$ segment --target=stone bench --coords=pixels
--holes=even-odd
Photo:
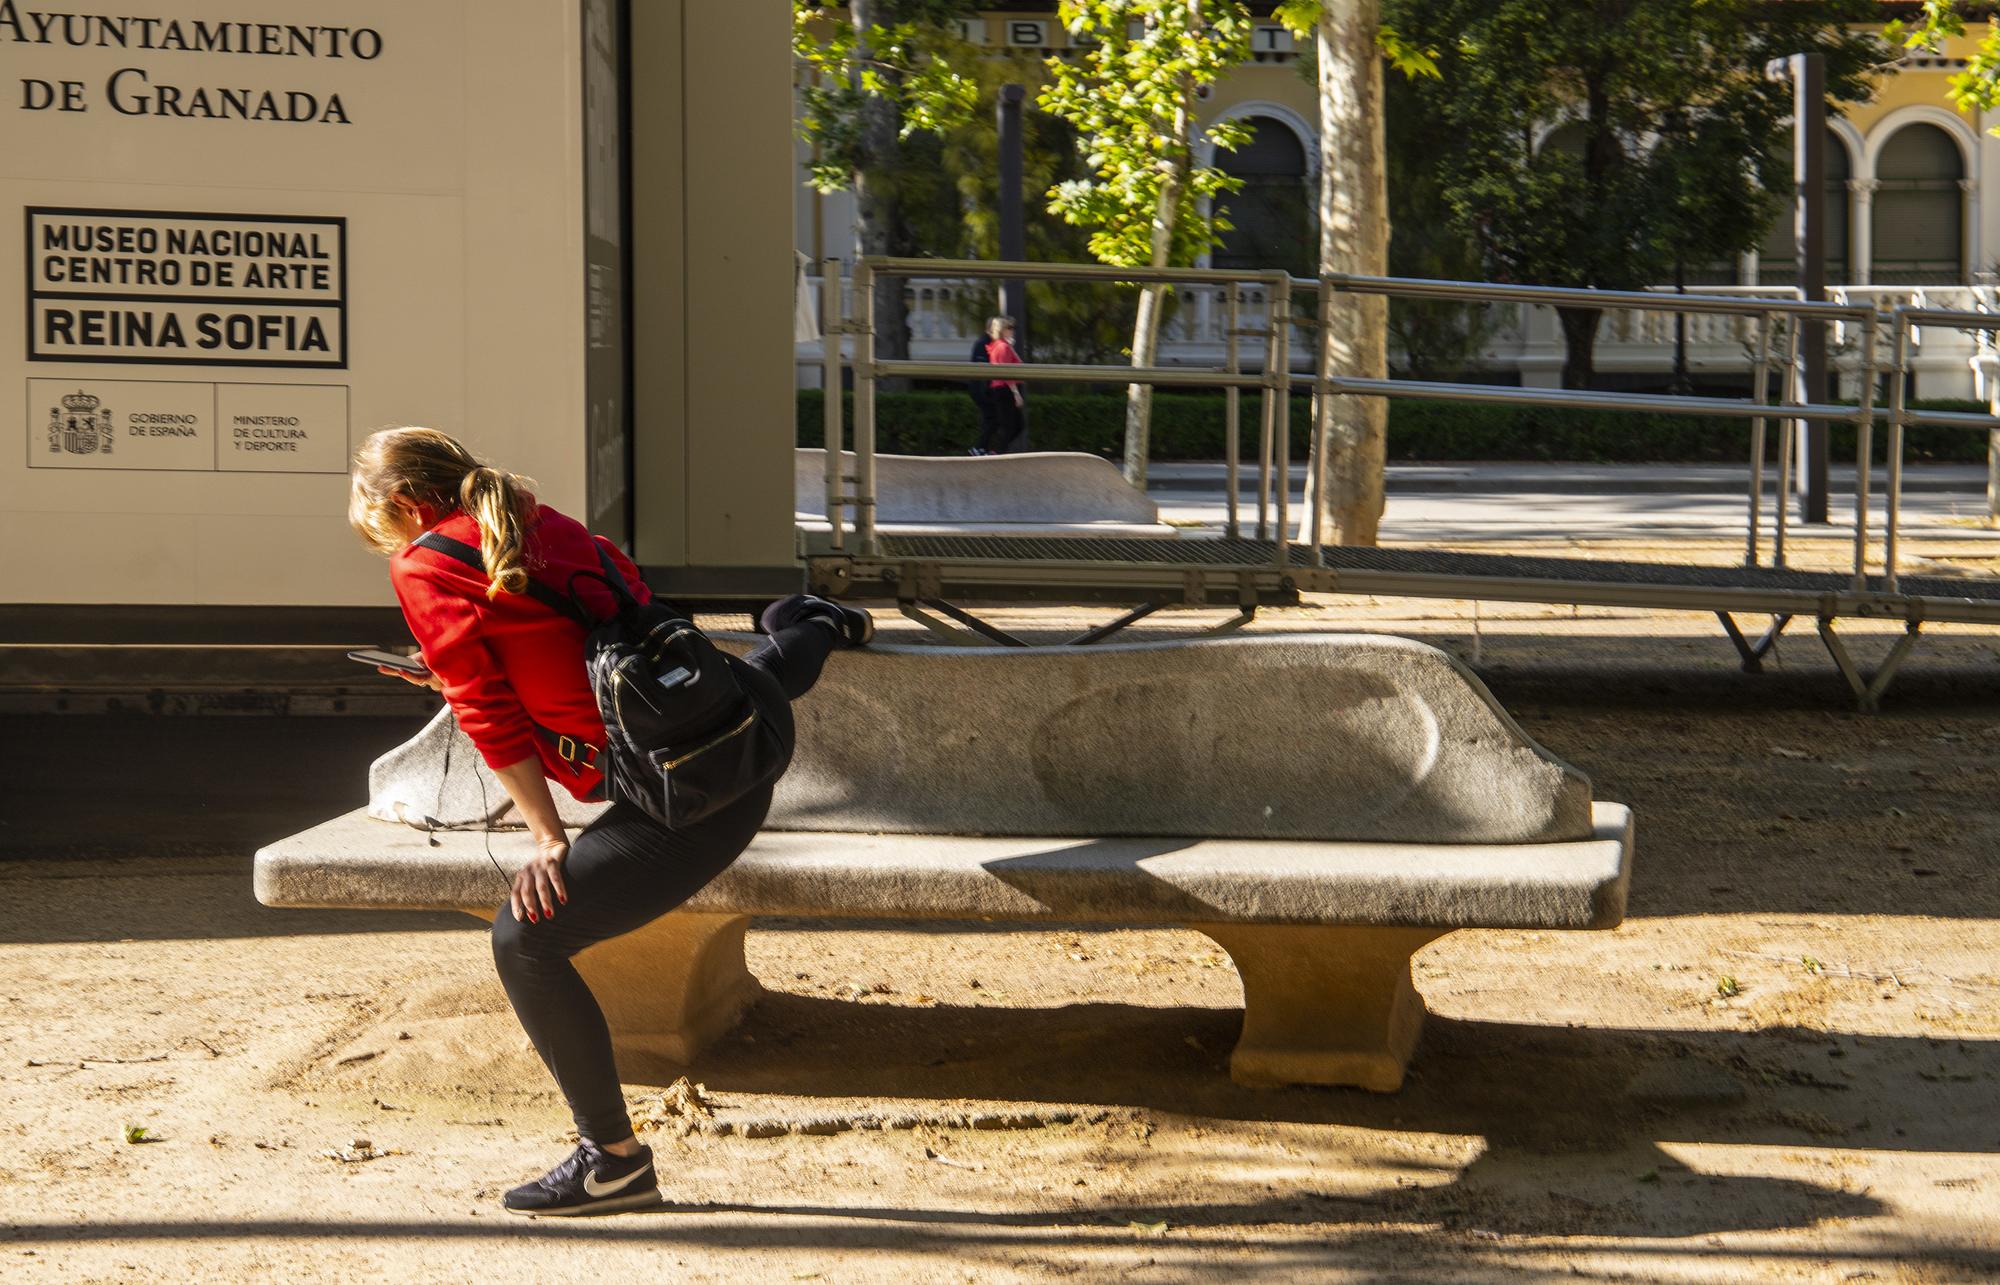
[[[741,859],[683,909],[578,958],[622,1045],[684,1064],[735,1022],[760,991],[743,964],[743,936],[752,916],[1186,926],[1212,937],[1236,962],[1245,992],[1244,1029],[1230,1066],[1239,1082],[1398,1088],[1424,1014],[1409,973],[1412,953],[1456,928],[1606,929],[1621,922],[1629,874],[1633,820],[1624,806],[1591,802],[1587,779],[1529,741],[1472,675],[1444,652],[1407,640],[1320,634],[1081,648],[969,649],[882,646],[837,655],[818,687],[797,706],[800,748],[765,830]],[[256,895],[270,906],[460,909],[489,919],[506,891],[476,831],[428,836],[359,811],[266,847],[256,857]],[[436,774],[456,731],[447,718],[385,763],[400,763],[418,784],[378,771],[376,811],[408,816],[411,797],[436,795],[446,824],[478,819],[477,756],[461,741],[446,778]],[[491,844],[509,870],[528,855],[525,835],[503,832]]]
[[[1053,536],[1175,537],[1176,530],[1161,521],[1156,503],[1126,481],[1117,467],[1099,456],[1073,452],[1029,452],[996,457],[876,455],[877,528],[884,534],[1026,534]],[[817,448],[795,449],[795,521],[802,531],[829,531],[825,501],[825,452]],[[842,458],[852,474],[855,456],[850,452]]]

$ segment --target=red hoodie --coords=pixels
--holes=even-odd
[[[391,578],[408,625],[420,645],[424,662],[444,682],[443,692],[460,723],[489,766],[498,769],[538,756],[545,774],[582,800],[591,797],[602,779],[595,767],[573,769],[535,726],[601,747],[605,731],[589,684],[583,655],[584,627],[524,593],[487,596],[487,576],[442,552],[411,544],[390,558]],[[619,550],[562,513],[542,504],[528,533],[525,564],[532,578],[566,595],[574,571],[602,572],[596,548],[604,547],[640,602],[651,597],[635,566]],[[586,611],[598,619],[611,615],[614,605],[611,590],[592,576],[578,576],[573,583]],[[473,517],[457,511],[436,522],[431,530],[477,548],[480,537]]]
[[[988,344],[988,361],[993,364],[1022,364],[1019,355],[1011,343],[1004,339],[996,338]],[[1021,386],[1020,381],[995,378],[990,381],[990,387],[996,389],[1004,387],[1018,390]]]

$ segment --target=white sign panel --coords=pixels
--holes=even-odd
[[[179,472],[346,473],[349,447],[348,389],[344,386],[215,383],[84,378],[75,380],[32,379],[28,380],[28,467],[41,468]]]
[[[457,435],[480,456],[536,479],[541,498],[584,515],[586,308],[581,94],[585,0],[119,0],[113,3],[0,0],[0,546],[52,549],[0,580],[0,602],[381,605],[393,602],[382,565],[347,527],[345,473],[357,442],[379,426],[427,424]],[[599,336],[619,337],[621,315],[600,306]],[[261,561],[281,550],[298,575]]]

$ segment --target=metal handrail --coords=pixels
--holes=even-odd
[[[1194,366],[1142,367],[1031,363],[1008,364],[1003,378],[1031,382],[1135,383],[1179,386],[1257,388],[1267,383],[1263,374],[1236,372]],[[999,378],[992,364],[966,361],[942,361],[915,359],[877,359],[872,365],[879,374],[941,379]]]
[[[1791,293],[1713,295],[1446,281],[1333,273],[1314,279],[1267,271],[868,257],[853,266],[852,322],[826,327],[828,335],[853,335],[855,473],[840,473],[839,342],[827,343],[828,511],[835,547],[840,549],[849,506],[863,554],[875,554],[875,383],[883,376],[953,379],[992,378],[994,368],[983,363],[876,358],[873,328],[873,284],[876,277],[939,276],[1166,285],[1216,285],[1228,288],[1230,350],[1225,368],[1024,363],[1010,367],[1005,377],[1026,382],[1114,383],[1261,390],[1258,532],[1266,532],[1267,496],[1275,508],[1274,561],[1281,570],[1289,559],[1289,394],[1303,382],[1315,395],[1312,435],[1313,511],[1300,534],[1311,542],[1313,565],[1323,565],[1327,395],[1372,396],[1725,417],[1751,421],[1752,455],[1746,562],[1757,565],[1766,421],[1780,419],[1778,495],[1772,553],[1774,566],[1784,566],[1792,444],[1799,421],[1854,424],[1858,438],[1854,585],[1866,590],[1869,483],[1873,425],[1886,420],[1892,441],[1885,572],[1893,588],[1899,514],[1903,429],[1914,423],[2000,429],[2000,419],[1957,412],[1912,411],[1896,389],[1887,408],[1873,404],[1881,311],[1869,305],[1804,300]],[[1310,375],[1291,370],[1292,326],[1326,327],[1331,298],[1340,293],[1440,300],[1730,315],[1754,319],[1759,333],[1753,396],[1749,399],[1515,387],[1340,375],[1327,368],[1324,343]],[[1861,329],[1860,398],[1854,406],[1805,401],[1799,360],[1799,325],[1789,326],[1779,401],[1768,401],[1772,325],[1780,318],[1821,320]],[[1239,370],[1234,346],[1240,286],[1265,286],[1265,369],[1253,374]],[[1896,368],[1906,362],[1911,327],[1921,324],[2000,330],[2000,316],[1903,305],[1894,310]],[[1225,431],[1232,503],[1239,466],[1238,433]],[[1292,317],[1292,295],[1310,292],[1317,298],[1312,317]],[[823,285],[823,300],[837,300],[838,284]],[[1233,502],[1229,530],[1237,530]]]
[[[1905,431],[1910,426],[1968,428],[1991,433],[2000,430],[2000,415],[1913,409],[1907,405],[1906,378],[1913,333],[1918,326],[1929,325],[1985,332],[2000,332],[2000,314],[1898,305],[1890,311],[1892,352],[1889,364],[1889,404],[1884,415],[1888,424],[1888,491],[1885,508],[1884,587],[1891,593],[1899,591],[1898,545]]]
[[[899,277],[928,276],[1015,280],[1091,280],[1129,284],[1238,284],[1255,281],[1269,285],[1295,280],[1282,270],[1240,270],[1138,266],[1124,267],[1097,265],[869,256],[859,260],[882,275]]]
[[[1336,290],[1401,297],[1463,302],[1510,302],[1557,306],[1567,303],[1597,308],[1752,315],[1776,313],[1835,321],[1864,321],[1878,312],[1870,306],[1798,299],[1779,296],[1706,295],[1698,293],[1604,290],[1582,287],[1557,287],[1372,276],[1332,273],[1323,278]],[[1317,279],[1293,277],[1294,289],[1319,288]]]

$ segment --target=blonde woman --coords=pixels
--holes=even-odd
[[[581,1145],[546,1175],[506,1193],[504,1208],[524,1215],[569,1215],[641,1207],[659,1202],[651,1151],[637,1141],[627,1116],[605,1019],[570,960],[589,945],[633,930],[684,903],[743,852],[761,825],[772,795],[768,783],[688,828],[668,828],[629,802],[616,802],[572,840],[558,820],[550,780],[584,801],[596,797],[603,778],[593,757],[575,750],[605,744],[604,729],[584,666],[584,627],[531,593],[531,583],[576,596],[585,613],[602,620],[616,610],[612,590],[600,580],[602,547],[639,602],[651,597],[637,570],[624,554],[573,519],[537,501],[523,478],[480,463],[451,436],[425,427],[376,432],[356,452],[351,482],[349,521],[368,543],[389,557],[391,581],[429,673],[408,679],[442,692],[465,732],[501,781],[536,843],[536,853],[515,878],[491,931],[496,968],[517,1015],[571,1107]],[[733,668],[789,749],[793,726],[788,704],[810,688],[835,645],[863,645],[873,633],[868,613],[816,598],[793,596],[768,607],[759,621],[768,638]],[[483,571],[417,540],[427,534],[477,549]]]

